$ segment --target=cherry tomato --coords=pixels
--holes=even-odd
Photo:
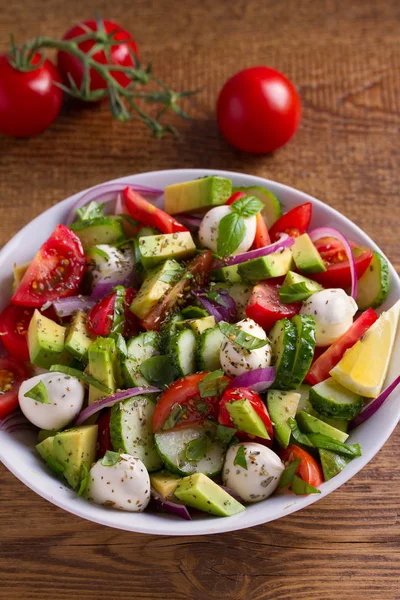
[[[131,52],[138,56],[138,49],[136,43],[130,34],[116,23],[106,20],[102,22],[104,27],[104,33],[109,34],[115,31],[112,37],[114,40],[121,41],[121,43],[109,47],[110,61],[107,57],[104,49],[100,49],[92,55],[93,60],[101,64],[112,64],[127,67],[134,67],[134,61]],[[79,89],[81,88],[84,72],[84,67],[82,61],[78,58],[66,52],[58,51],[58,68],[62,78],[67,86],[70,86],[69,75],[73,80]],[[88,29],[95,31],[100,31],[98,24],[95,20],[90,20],[76,25],[66,32],[63,38],[65,40],[72,40],[86,34]],[[101,90],[107,88],[107,83],[97,71],[90,69],[90,91]],[[123,87],[127,87],[131,81],[123,72],[115,71],[109,71],[115,80]],[[96,43],[93,39],[78,43],[78,47],[88,55]]]
[[[237,73],[225,83],[219,95],[217,103],[217,119],[220,130],[224,137],[234,146],[241,150],[253,153],[267,153],[272,152],[284,145],[294,134],[299,126],[301,115],[301,106],[298,94],[292,83],[282,74],[276,70],[263,66],[246,69]]]
[[[198,385],[208,373],[204,372],[186,376],[180,379],[174,383],[165,391],[161,395],[157,403],[153,418],[153,433],[160,431],[163,427],[171,413],[172,409],[176,406],[182,407],[182,413],[179,418],[171,427],[171,429],[197,425],[201,423],[207,418],[212,418],[217,420],[218,414],[220,397],[216,396],[204,398],[201,398]],[[229,377],[224,377],[223,380],[229,381]]]
[[[351,274],[349,262],[342,245],[339,241],[332,238],[322,238],[321,240],[317,240],[314,244],[322,257],[327,268],[325,272],[313,274],[311,278],[318,282],[326,288],[340,287],[346,289],[351,287]],[[358,279],[362,276],[369,266],[373,257],[373,253],[371,249],[363,247],[356,247],[356,243],[350,242],[355,260],[355,266]]]
[[[256,214],[256,231],[254,243],[256,248],[262,248],[271,244],[271,241],[267,226],[263,217],[261,213]]]
[[[131,216],[147,226],[156,228],[165,234],[180,232],[186,232],[189,230],[186,227],[177,221],[171,216],[162,210],[156,207],[145,199],[138,193],[129,188],[124,189],[124,198],[128,212]]]
[[[4,309],[0,315],[0,328],[1,340],[9,355],[14,358],[24,361],[30,361],[27,338],[27,333],[29,325],[34,309],[10,305]]]
[[[14,358],[5,357],[0,359],[0,418],[4,417],[10,413],[18,407],[18,391],[21,383],[29,377],[29,374],[24,364],[14,359]]]
[[[107,409],[98,420],[97,452],[96,458],[99,459],[103,457],[107,451],[112,451],[113,449],[111,438],[110,429],[110,424],[111,410]]]
[[[274,435],[273,426],[266,407],[259,395],[251,390],[246,388],[234,388],[225,391],[219,405],[219,411],[218,420],[220,424],[229,427],[236,427],[225,405],[240,400],[247,399],[263,422],[265,426],[270,439],[269,440],[255,436],[243,431],[237,431],[235,435],[242,441],[254,441],[266,445],[271,445]]]
[[[41,247],[29,266],[11,300],[12,304],[28,307],[40,307],[46,303],[64,297],[75,295],[83,277],[85,265],[85,258],[79,238],[67,227],[63,225],[58,225],[51,236]]]
[[[308,202],[295,207],[280,217],[272,226],[270,230],[270,237],[273,242],[278,240],[281,233],[286,233],[292,237],[297,237],[306,232],[310,224],[312,213],[312,204]]]
[[[347,350],[353,346],[371,326],[378,318],[377,313],[370,307],[356,320],[343,336],[337,340],[314,361],[305,379],[310,385],[315,385],[328,378],[330,370],[341,360]]]
[[[54,84],[61,83],[61,78],[56,68],[49,60],[45,60],[38,68],[28,71],[19,71],[10,64],[6,55],[0,55],[0,133],[17,137],[27,137],[35,135],[48,128],[58,116],[62,105],[63,93],[61,89]],[[33,65],[40,63],[40,57],[38,53],[32,60]]]
[[[282,303],[280,299],[277,285],[264,282],[255,286],[246,307],[246,315],[257,323],[267,331],[269,331],[277,321],[283,318],[291,318],[300,311],[301,303],[296,302],[286,304]]]
[[[324,480],[321,466],[318,463],[311,455],[300,447],[295,445],[289,445],[286,449],[282,451],[281,456],[282,461],[284,462],[286,466],[291,462],[297,458],[301,458],[301,462],[296,470],[296,474],[307,483],[317,488],[322,484]]]

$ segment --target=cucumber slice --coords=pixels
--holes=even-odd
[[[179,429],[171,431],[161,432],[154,435],[155,445],[158,453],[168,470],[183,476],[195,473],[203,473],[211,477],[216,475],[221,471],[225,457],[225,453],[223,448],[217,440],[213,441],[207,435],[207,442],[205,455],[196,461],[188,460],[186,456],[186,450],[188,443],[207,434],[205,428],[197,428],[189,428]]]
[[[349,421],[360,413],[364,405],[363,398],[359,395],[352,392],[343,387],[332,378],[328,379],[312,387],[310,391],[310,400],[313,407],[316,411],[322,415],[333,418],[341,419]]]
[[[285,318],[276,322],[269,334],[269,338],[271,342],[272,348],[273,363],[276,369],[276,375],[274,384],[274,388],[279,389],[291,389],[292,372],[296,355],[297,330],[295,324]]]
[[[382,304],[388,296],[389,288],[389,274],[388,263],[384,257],[377,252],[373,251],[373,258],[367,270],[358,281],[358,291],[356,299],[357,304],[360,310],[364,310],[370,307],[375,308]]]
[[[292,319],[292,323],[296,326],[297,330],[296,355],[292,372],[292,387],[297,388],[303,381],[311,365],[316,345],[315,336],[316,327],[314,318],[308,315],[297,315]]]
[[[128,356],[122,361],[122,375],[125,385],[129,387],[148,385],[147,381],[141,374],[139,370],[141,363],[159,353],[158,350],[160,340],[158,332],[150,331],[139,334],[127,342],[127,350]]]
[[[282,214],[282,207],[280,202],[276,196],[270,191],[268,189],[261,186],[253,186],[247,187],[243,186],[243,187],[234,188],[232,192],[241,191],[246,193],[247,195],[256,197],[264,203],[264,208],[262,212],[269,229]]]
[[[276,440],[280,446],[285,448],[289,445],[291,434],[291,429],[287,422],[288,418],[295,417],[296,411],[300,398],[300,394],[292,391],[283,391],[273,390],[269,389],[267,395],[267,407],[273,424]]]
[[[124,232],[121,219],[119,217],[111,216],[101,217],[83,221],[78,221],[70,225],[70,228],[74,231],[81,241],[84,250],[100,244],[114,244],[125,239]]]
[[[196,369],[195,359],[196,343],[196,336],[192,329],[186,329],[176,332],[171,340],[169,347],[169,353],[171,357],[174,372],[177,379],[189,374],[195,373]]]
[[[314,413],[311,403],[309,399],[309,394],[311,386],[303,383],[295,390],[300,394],[300,398],[299,403],[297,408],[297,412],[304,411],[310,413]]]
[[[184,318],[181,313],[177,313],[169,319],[168,324],[161,327],[160,332],[160,352],[163,354],[169,354],[169,345],[172,338],[176,332],[178,323],[183,322]]]
[[[214,371],[221,368],[220,357],[220,351],[224,338],[224,336],[218,326],[206,330],[197,338],[196,359],[197,366],[200,371]]]
[[[163,463],[156,450],[152,430],[152,423],[155,405],[150,396],[144,395],[140,395],[116,404],[112,407],[110,421],[110,431],[112,444],[115,451],[122,450],[128,454],[140,459],[144,464],[148,471],[156,471],[160,469]]]

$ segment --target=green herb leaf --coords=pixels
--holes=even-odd
[[[218,229],[217,251],[219,256],[223,257],[231,255],[235,252],[244,238],[246,229],[243,217],[236,212],[233,211],[222,218],[219,224]]]
[[[39,403],[46,404],[51,404],[48,398],[48,394],[47,389],[43,381],[39,381],[34,387],[24,394],[24,396],[32,399]]]
[[[101,205],[95,201],[91,201],[88,205],[82,207],[76,210],[76,214],[77,214],[80,220],[85,221],[104,216],[104,204]]]
[[[315,293],[309,290],[307,283],[303,282],[300,282],[289,285],[283,286],[279,289],[279,293],[280,299],[283,303],[301,302],[307,299]]]
[[[198,388],[201,396],[203,398],[222,395],[229,382],[229,380],[222,381],[225,376],[223,370],[217,370],[207,374],[198,384]]]
[[[227,446],[231,442],[235,435],[237,430],[234,428],[225,426],[218,424],[217,427],[217,436],[220,441],[222,444]]]
[[[263,340],[252,335],[242,330],[234,325],[228,323],[224,321],[220,321],[218,324],[220,331],[232,342],[245,349],[250,351],[256,349],[263,347],[268,343],[268,339]]]
[[[186,444],[185,453],[186,459],[191,462],[196,462],[203,458],[206,454],[208,441],[207,436],[203,435],[199,437],[192,440]]]
[[[72,368],[67,366],[58,364],[54,364],[48,369],[52,372],[57,372],[72,376],[87,384],[91,385],[101,391],[106,395],[110,395],[114,392],[109,388],[96,379],[88,375],[77,369]]]
[[[263,210],[264,206],[263,202],[257,198],[253,196],[246,196],[235,201],[231,206],[232,210],[238,213],[243,217],[248,218],[257,214]]]
[[[89,470],[86,464],[87,463],[83,463],[81,469],[81,479],[79,488],[77,492],[79,496],[82,496],[85,492],[88,486],[89,482]]]
[[[297,421],[293,417],[289,417],[287,421],[292,433],[292,435],[297,442],[303,445],[311,447],[315,447],[313,442],[311,440],[309,434],[302,433],[298,426]]]
[[[174,375],[171,366],[171,358],[167,355],[158,355],[149,358],[142,362],[139,368],[140,372],[146,381],[158,387],[166,387],[174,381]]]
[[[291,487],[293,492],[297,495],[320,494],[321,491],[308,483],[296,475],[294,475],[292,481]]]
[[[201,414],[206,414],[209,412],[209,408],[206,402],[204,401],[199,401],[194,404],[196,411],[200,413]]]
[[[101,464],[104,466],[113,466],[117,464],[120,459],[120,453],[107,450],[104,456],[101,460]]]
[[[316,433],[308,434],[309,440],[313,443],[314,447],[332,451],[349,457],[354,458],[361,456],[362,454],[361,448],[359,444],[346,444],[328,436],[321,434]]]
[[[236,465],[240,466],[246,470],[248,470],[244,446],[241,445],[238,450],[234,459],[233,464]]]
[[[296,458],[286,467],[281,476],[279,483],[279,488],[288,487],[292,482],[297,469],[301,462],[301,458]]]
[[[134,228],[138,228],[141,225],[138,220],[134,219],[134,218],[127,214],[120,214],[119,217],[126,221],[129,224]]]
[[[204,309],[196,306],[189,306],[185,308],[179,313],[183,316],[182,317],[184,320],[189,319],[195,319],[209,316],[209,312]]]
[[[108,261],[110,257],[109,254],[102,249],[96,246],[95,246],[90,249],[91,254],[96,254],[101,257]]]
[[[109,337],[116,339],[120,335],[122,335],[125,325],[125,312],[126,288],[123,286],[116,286],[111,290],[116,293],[113,314],[112,325]]]
[[[164,430],[172,429],[178,423],[181,418],[185,413],[184,406],[183,408],[180,404],[176,403],[177,404],[174,404],[169,415],[161,429]]]
[[[210,290],[207,294],[207,298],[212,301],[214,301],[225,308],[229,308],[228,305],[224,299],[222,294],[221,294],[214,290]]]

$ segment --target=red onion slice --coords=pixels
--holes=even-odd
[[[237,315],[236,303],[232,297],[226,292],[222,290],[218,290],[218,292],[221,296],[226,304],[226,306],[221,305],[216,301],[207,298],[207,291],[203,289],[196,290],[193,290],[192,293],[208,312],[214,317],[216,322],[225,321],[232,322],[236,321]]]
[[[25,430],[34,430],[36,429],[32,423],[26,418],[20,410],[17,410],[0,420],[0,431],[4,431],[6,433],[12,433],[16,431]]]
[[[250,260],[268,255],[290,247],[294,244],[294,239],[282,232],[280,239],[272,244],[264,247],[246,252],[242,254],[234,255],[223,260],[219,259],[213,262],[210,269],[215,269],[223,267],[236,265]]]
[[[158,509],[164,512],[170,513],[180,517],[186,520],[191,520],[190,514],[186,506],[182,504],[168,500],[163,497],[157,492],[152,488],[151,491],[151,496]]]
[[[122,193],[118,193],[116,199],[114,211],[114,214],[117,216],[122,214],[126,214],[127,212],[124,205]]]
[[[400,383],[400,376],[398,376],[378,397],[370,401],[363,409],[360,414],[350,421],[349,425],[349,429],[353,429],[360,425],[373,416]]]
[[[92,300],[97,300],[102,298],[110,293],[114,287],[118,286],[131,287],[136,287],[138,283],[137,274],[134,266],[133,271],[132,271],[128,276],[120,277],[119,278],[117,273],[114,277],[108,276],[106,278],[98,280],[93,289],[90,298]]]
[[[201,217],[198,217],[190,215],[180,214],[174,215],[174,217],[181,223],[187,227],[193,230],[197,230],[200,226],[202,219]]]
[[[96,300],[87,296],[72,296],[64,298],[54,301],[52,304],[57,314],[60,318],[66,317],[71,315],[77,311],[82,311],[86,312],[90,310],[95,304]]]
[[[276,372],[275,367],[267,367],[263,368],[259,368],[242,374],[231,380],[226,389],[239,388],[248,388],[257,393],[261,393],[267,390],[274,383]]]
[[[333,237],[340,241],[342,244],[346,253],[350,266],[352,283],[351,288],[351,296],[355,299],[357,295],[358,281],[357,277],[355,261],[353,253],[349,242],[345,236],[342,233],[335,229],[330,227],[320,227],[311,231],[309,234],[310,239],[314,242],[322,238],[327,237]]]
[[[117,403],[137,395],[153,393],[160,393],[161,389],[152,386],[133,388],[120,391],[104,398],[91,404],[82,411],[77,417],[74,423],[76,425],[80,425],[90,417],[104,408],[109,408]]]

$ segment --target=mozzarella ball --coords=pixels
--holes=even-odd
[[[300,312],[300,314],[312,316],[315,320],[316,324],[316,345],[322,347],[329,346],[339,338],[349,329],[353,322],[353,316],[357,312],[358,308],[354,299],[346,294],[344,290],[340,289],[326,289],[312,295],[309,299],[304,302]]]
[[[101,279],[122,280],[130,275],[134,266],[134,256],[132,250],[128,249],[122,251],[113,246],[105,244],[101,244],[94,247],[107,254],[107,258],[98,254],[94,253],[89,258],[93,280],[93,286]]]
[[[95,503],[122,510],[133,512],[140,512],[144,511],[150,500],[150,480],[148,472],[145,466],[141,460],[128,454],[121,454],[116,464],[108,466],[102,465],[102,458],[94,464],[91,469],[89,475],[89,482],[87,490],[87,498]]]
[[[28,420],[36,426],[42,429],[57,431],[64,428],[74,420],[81,410],[84,400],[84,396],[85,390],[83,385],[77,378],[57,372],[47,372],[35,376],[23,382],[20,387],[18,396],[20,408]],[[44,384],[47,394],[47,402],[44,403],[24,395],[41,382]]]
[[[228,450],[222,472],[222,477],[223,483],[246,502],[257,502],[263,500],[272,494],[276,490],[282,473],[285,467],[278,455],[270,449],[264,445],[252,442],[247,442],[231,446]],[[242,447],[244,451],[247,469],[235,463],[234,465],[238,450]]]
[[[234,377],[255,369],[269,367],[271,362],[271,345],[269,341],[263,347],[249,351],[236,344],[232,341],[225,339],[222,344],[220,351],[220,359],[221,365],[226,375]],[[246,318],[235,325],[241,330],[263,340],[268,340],[265,331],[251,319]]]
[[[201,223],[199,230],[199,239],[202,246],[210,249],[215,253],[217,253],[218,233],[219,224],[223,217],[224,217],[232,212],[230,206],[222,205],[224,206],[218,206],[207,212]],[[248,251],[253,243],[256,231],[256,216],[251,216],[253,217],[244,218],[245,228],[245,234],[243,239],[238,247],[232,254],[239,254]]]

